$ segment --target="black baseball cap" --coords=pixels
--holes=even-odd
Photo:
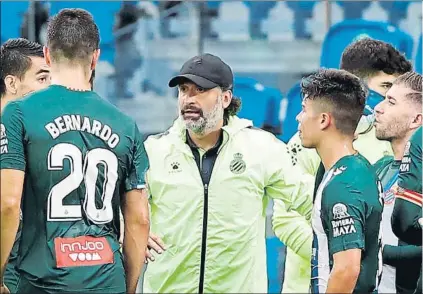
[[[169,82],[169,87],[174,87],[182,83],[187,80],[191,81],[195,84],[205,89],[211,89],[218,86],[225,89],[232,89],[233,83],[233,74],[230,67],[218,57],[211,54],[202,54],[194,57],[185,62],[180,71],[179,75],[172,78]]]

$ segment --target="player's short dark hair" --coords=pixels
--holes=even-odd
[[[364,80],[372,77],[376,75],[381,71],[389,75],[400,75],[412,70],[412,66],[411,62],[407,60],[405,56],[396,49],[390,44],[382,41],[369,38],[364,38],[349,45],[343,52],[341,59],[340,68],[354,74],[355,75]]]
[[[344,70],[326,69],[321,69],[307,77],[302,79],[301,86],[301,91],[304,98],[320,102],[323,107],[329,107],[328,111],[332,114],[335,119],[335,127],[344,134],[349,135],[353,135],[356,129],[363,112],[367,95],[367,89],[360,79],[354,75]]]
[[[57,61],[64,59],[71,63],[75,62],[84,63],[90,62],[90,58],[94,51],[99,48],[100,39],[98,26],[95,23],[91,14],[85,10],[81,9],[63,9],[51,19],[48,25],[47,32],[47,45],[51,53],[50,53],[52,60]]]
[[[410,99],[414,102],[421,106],[422,104],[422,89],[423,79],[422,75],[419,74],[415,72],[409,72],[400,76],[394,81],[394,85],[403,85],[407,88],[408,88],[413,91],[410,93],[408,93],[406,97]]]
[[[25,74],[31,66],[32,63],[30,57],[44,57],[42,45],[28,40],[23,38],[8,39],[1,47],[0,70],[0,97],[4,96],[6,92],[6,87],[4,79],[9,75],[13,75],[21,79]]]

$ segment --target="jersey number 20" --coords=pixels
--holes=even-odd
[[[90,220],[97,224],[102,224],[107,223],[113,220],[112,200],[118,176],[118,159],[114,153],[106,149],[98,148],[88,151],[83,162],[83,154],[76,145],[65,143],[60,143],[51,148],[48,155],[48,169],[52,171],[55,170],[62,170],[65,158],[69,160],[71,172],[67,177],[52,187],[48,196],[48,221],[74,221],[82,218],[82,210],[80,204],[64,205],[63,200],[72,192],[80,186],[84,180],[85,186],[85,194],[83,206],[87,216]],[[98,209],[95,204],[96,194],[96,184],[98,176],[98,165],[102,165],[104,168],[105,177],[102,189],[102,193],[101,197],[103,204],[102,208]]]

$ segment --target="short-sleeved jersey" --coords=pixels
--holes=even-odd
[[[383,206],[382,201],[381,186],[373,168],[364,157],[359,154],[343,157],[327,172],[317,192],[313,209],[312,224],[314,235],[312,257],[312,269],[311,292],[316,293],[325,293],[327,288],[330,273],[333,266],[333,254],[351,249],[361,249],[362,253],[360,273],[354,291],[356,293],[370,293],[377,290],[382,267],[381,244],[381,232],[380,228]]]
[[[393,229],[400,239],[410,244],[417,245],[422,245],[422,230],[419,224],[418,219],[422,217],[422,131],[422,127],[420,127],[412,136],[405,148],[404,154],[400,168],[398,183],[399,188],[393,213],[393,217],[392,221]]]
[[[123,266],[118,239],[120,234],[119,213],[121,198],[125,191],[145,188],[144,173],[148,167],[146,155],[136,123],[93,92],[72,91],[62,86],[54,85],[45,90],[37,92],[21,100],[13,102],[6,106],[2,114],[1,169],[13,169],[25,171],[25,179],[22,205],[23,221],[17,268],[20,273],[35,286],[52,291],[88,291],[94,289],[115,292],[122,292],[126,291]]]
[[[420,273],[421,263],[421,247],[409,245],[399,240],[392,230],[391,220],[395,202],[395,196],[398,191],[398,187],[397,183],[399,174],[399,169],[401,164],[401,160],[396,160],[391,156],[385,156],[377,162],[374,166],[383,188],[383,196],[384,203],[382,223],[382,241],[384,246],[383,255],[383,269],[382,278],[378,289],[380,293],[394,293],[413,292]]]

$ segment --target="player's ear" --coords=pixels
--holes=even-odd
[[[20,82],[18,78],[15,76],[11,75],[7,75],[4,79],[5,86],[6,88],[6,92],[16,95],[18,91],[19,83]]]
[[[413,119],[410,124],[410,128],[412,129],[416,129],[421,126],[422,126],[423,119],[422,114],[423,113],[417,113],[413,118]]]
[[[327,129],[330,125],[331,120],[331,116],[327,113],[321,113],[319,119],[319,125],[321,130],[323,130]]]
[[[48,47],[44,46],[43,48],[44,58],[46,63],[50,68],[51,64],[51,60],[50,53]]]
[[[222,101],[224,109],[225,109],[230,105],[232,98],[233,94],[232,96],[232,91],[230,90],[226,90],[228,91],[223,91],[222,96]]]
[[[91,70],[94,70],[96,66],[100,56],[100,49],[96,49],[93,54],[92,60],[91,63]]]

